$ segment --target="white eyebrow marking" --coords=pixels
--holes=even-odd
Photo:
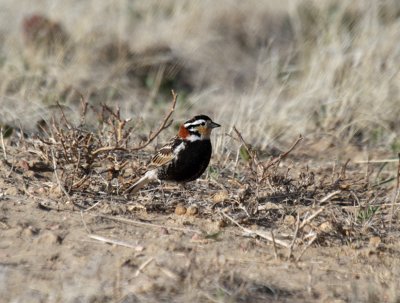
[[[206,121],[203,119],[198,119],[200,120],[196,120],[193,122],[189,122],[184,124],[185,129],[186,128],[190,128],[191,127],[200,125],[204,123],[205,125]]]

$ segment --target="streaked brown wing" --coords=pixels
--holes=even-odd
[[[155,166],[157,167],[162,166],[170,162],[174,157],[172,150],[170,146],[166,146],[166,147],[161,148],[155,155],[152,159],[150,164],[151,166]]]
[[[173,141],[170,142],[162,147],[154,156],[151,161],[150,166],[157,167],[162,166],[170,162],[174,157],[175,156],[173,152]]]

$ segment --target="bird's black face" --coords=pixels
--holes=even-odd
[[[216,128],[221,126],[219,124],[212,121],[208,116],[204,115],[198,115],[187,121],[183,124],[183,127],[187,130],[187,134],[184,138],[191,141],[204,140],[209,139],[212,129]]]

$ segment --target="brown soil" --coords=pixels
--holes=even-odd
[[[266,190],[260,184],[257,211],[252,211],[254,200],[252,183],[244,181],[246,166],[240,166],[238,178],[228,177],[228,172],[222,172],[216,177],[210,176],[187,185],[185,189],[168,184],[161,187],[155,183],[137,196],[87,191],[75,191],[67,196],[58,188],[54,172],[45,170],[35,154],[24,152],[19,148],[7,146],[7,160],[1,161],[0,196],[0,288],[3,302],[259,302],[397,302],[400,277],[398,231],[396,223],[389,230],[388,219],[390,213],[384,206],[389,189],[376,188],[374,201],[381,206],[375,214],[357,212],[351,196],[365,204],[370,194],[359,183],[359,166],[349,165],[346,179],[335,188],[331,188],[325,183],[324,192],[320,189],[306,197],[305,192],[282,195],[276,192],[284,182],[271,184],[276,191],[262,194]],[[333,175],[331,170],[319,168],[314,184]],[[279,246],[279,240],[290,244],[294,236],[295,240],[292,248]],[[288,162],[298,161],[302,154],[300,149]],[[324,204],[322,199],[335,191],[337,195]],[[267,239],[272,229],[275,235],[277,244]],[[214,169],[219,168],[219,162],[214,160]],[[294,178],[292,185],[301,182]],[[313,219],[306,219],[319,212]],[[299,224],[308,220],[308,224]]]

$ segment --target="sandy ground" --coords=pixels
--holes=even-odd
[[[113,197],[109,196],[97,200],[90,209],[83,210],[75,206],[53,198],[29,193],[30,186],[44,182],[35,176],[25,173],[17,177],[3,166],[0,190],[0,282],[1,302],[246,302],[397,302],[400,271],[399,260],[400,247],[394,239],[387,239],[382,244],[379,238],[371,238],[368,245],[313,245],[296,261],[305,247],[294,247],[292,261],[287,259],[289,249],[276,246],[276,253],[272,243],[259,237],[251,237],[233,224],[222,224],[220,220],[203,216],[201,206],[197,215],[180,215],[172,211],[142,210],[137,207],[111,208]],[[250,224],[249,229],[259,228]]]
[[[0,122],[0,250],[0,302],[337,302],[400,302],[400,239],[400,172],[397,155],[400,149],[399,65],[400,1],[351,1],[249,1],[93,1],[1,0],[0,5]],[[223,126],[212,137],[214,151],[211,165],[202,178],[183,189],[154,184],[134,196],[119,194],[144,172],[153,152],[175,134],[180,122],[202,112]],[[171,88],[179,94],[173,122],[164,134],[161,120],[170,107]],[[284,159],[278,156],[289,149],[301,132],[305,139]],[[366,159],[378,160],[374,163],[358,163]],[[276,246],[271,239],[271,230],[276,235]]]

